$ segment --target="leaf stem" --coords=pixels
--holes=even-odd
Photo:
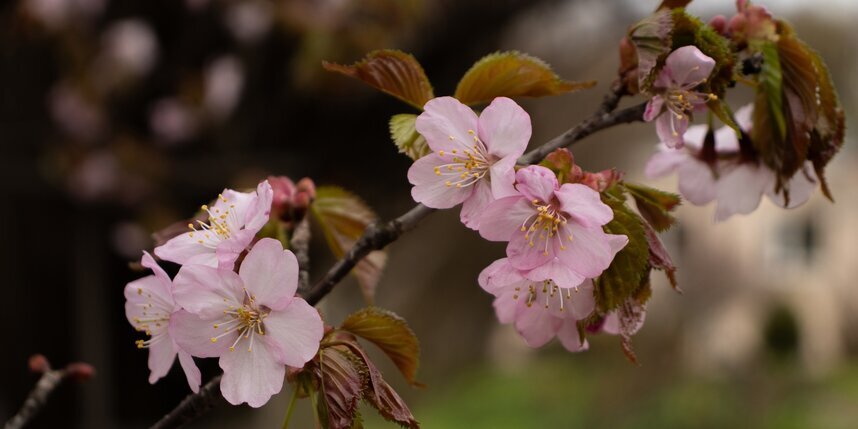
[[[298,387],[294,385],[293,390],[287,411],[283,422],[282,429],[288,429],[289,423],[291,419],[294,409],[294,407],[297,401],[298,393]]]

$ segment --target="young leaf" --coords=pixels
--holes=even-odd
[[[413,114],[398,114],[391,117],[389,124],[389,129],[391,137],[400,152],[406,155],[415,161],[430,152],[428,145],[424,137],[417,132],[415,128],[415,123],[417,116]]]
[[[648,223],[644,222],[643,224],[649,249],[649,264],[652,268],[664,271],[673,289],[681,294],[682,291],[678,285],[676,277],[676,268],[669,254],[655,231]]]
[[[392,360],[403,375],[411,384],[420,385],[416,380],[416,374],[419,364],[419,344],[416,336],[403,318],[391,312],[375,307],[368,307],[352,314],[343,322],[341,329],[350,332],[375,344]]]
[[[317,187],[316,198],[311,205],[311,212],[321,228],[328,244],[335,257],[340,258],[350,249],[363,233],[366,227],[377,220],[376,214],[358,197],[338,187],[328,186]],[[370,304],[373,302],[376,287],[386,262],[386,253],[382,251],[374,251],[357,264],[353,272],[359,282],[365,301]]]
[[[353,427],[358,411],[358,402],[367,386],[368,371],[362,360],[347,347],[339,346],[329,346],[321,349],[317,358],[319,364],[314,368],[315,376],[319,379],[320,399],[317,405],[319,414],[323,421],[327,423],[324,427],[331,429],[349,429]]]
[[[617,308],[640,289],[644,283],[648,282],[649,266],[649,248],[641,218],[625,205],[624,201],[613,197],[608,193],[603,193],[603,200],[614,210],[614,219],[604,227],[606,233],[627,235],[629,243],[617,254],[609,267],[594,281],[596,302],[600,310],[604,313]]]
[[[350,342],[349,346],[355,354],[359,356],[368,370],[368,385],[366,390],[364,390],[363,399],[365,400],[378,411],[380,415],[386,419],[397,423],[404,427],[412,429],[419,429],[419,424],[416,420],[408,407],[402,399],[392,387],[383,379],[382,375],[360,346]]]
[[[671,52],[672,45],[673,15],[671,10],[667,9],[655,13],[632,26],[628,34],[628,38],[632,43],[637,51],[639,88],[643,91],[648,91],[656,77],[657,67],[662,60]]]
[[[675,223],[675,219],[670,213],[682,202],[678,195],[641,185],[625,182],[624,185],[626,189],[634,199],[638,210],[644,219],[658,231],[662,232],[668,229]]]
[[[455,92],[455,98],[465,104],[476,104],[488,102],[497,97],[503,96],[507,97],[524,96],[536,97],[561,94],[594,87],[595,81],[579,82],[571,82],[560,79],[556,73],[552,71],[549,65],[537,58],[515,51],[493,53],[484,57],[474,64],[466,73],[460,81]]]
[[[350,66],[327,62],[323,62],[323,67],[328,70],[358,79],[371,86],[410,104],[418,109],[422,110],[425,103],[434,97],[433,89],[421,65],[412,55],[396,50],[385,49],[370,52],[364,59]]]

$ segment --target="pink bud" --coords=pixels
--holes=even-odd
[[[45,356],[41,354],[34,354],[29,359],[28,364],[30,371],[39,374],[44,373],[51,370],[50,364]]]
[[[95,370],[93,366],[86,363],[78,362],[67,365],[66,370],[66,376],[70,379],[76,382],[83,382],[87,381],[92,378],[95,374]]]
[[[714,30],[720,34],[725,34],[727,27],[727,20],[725,16],[721,15],[717,15],[710,20],[709,24]]]
[[[267,180],[272,187],[273,193],[273,206],[278,207],[288,203],[294,194],[295,190],[295,185],[293,181],[285,176],[269,176]]]
[[[316,198],[316,188],[314,182],[309,178],[305,177],[300,180],[297,185],[297,191],[306,193],[311,201]]]

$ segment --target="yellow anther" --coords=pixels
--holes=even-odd
[[[217,342],[217,338],[215,337],[211,337],[210,340],[212,343],[216,343]]]

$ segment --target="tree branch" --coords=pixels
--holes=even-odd
[[[308,290],[303,289],[299,293],[310,305],[315,305],[331,291],[353,269],[356,264],[374,250],[380,250],[396,240],[405,233],[415,228],[420,221],[435,210],[418,203],[406,213],[386,223],[370,225],[347,253],[332,266],[321,279]],[[625,94],[621,85],[614,84],[606,96],[596,113],[569,130],[519,158],[518,163],[522,165],[529,165],[537,162],[556,149],[569,146],[596,132],[621,124],[642,121],[645,103],[615,112],[618,103]],[[195,419],[213,407],[222,396],[214,390],[220,384],[220,374],[207,383],[198,394],[189,395],[171,412],[154,425],[151,429],[161,429],[176,428]],[[296,248],[294,242],[298,237],[299,224],[293,236],[293,248]],[[299,258],[299,265],[306,267]]]
[[[36,354],[31,357],[29,363],[30,369],[34,372],[41,373],[42,375],[18,412],[4,425],[4,429],[19,429],[24,427],[42,410],[53,391],[66,380],[84,381],[94,376],[94,370],[90,365],[81,363],[73,363],[62,369],[51,369],[50,364],[44,356]]]

